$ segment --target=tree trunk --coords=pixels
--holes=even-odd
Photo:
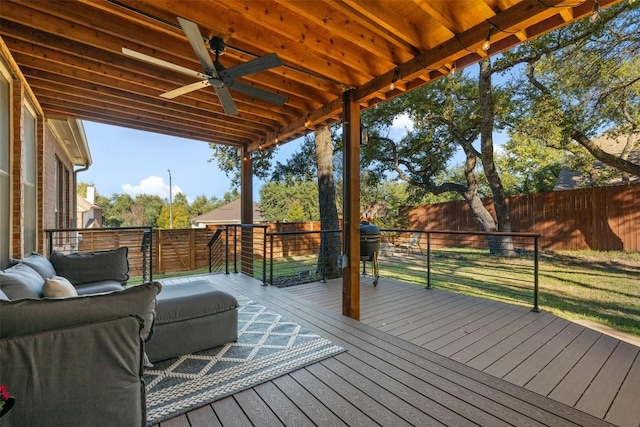
[[[335,196],[335,185],[333,171],[333,151],[331,135],[329,127],[325,126],[317,130],[315,134],[315,142],[317,162],[321,230],[338,230],[339,226],[338,215]],[[341,271],[338,267],[338,257],[340,253],[340,236],[338,232],[321,233],[321,241],[320,250],[317,267],[319,273],[323,279],[335,278],[341,276]]]
[[[478,184],[476,176],[474,172],[477,160],[476,154],[473,151],[470,146],[463,146],[466,156],[465,164],[464,165],[465,177],[467,184],[466,190],[462,194],[464,198],[471,210],[474,217],[478,223],[482,231],[496,231],[496,224],[493,217],[484,205],[478,194]]]
[[[480,136],[481,140],[481,158],[484,171],[492,192],[498,231],[511,232],[511,222],[509,209],[506,202],[506,198],[503,186],[495,164],[494,157],[493,133],[494,127],[494,103],[491,77],[492,73],[490,57],[480,61],[479,88],[479,103],[481,118]],[[500,239],[496,239],[499,243],[499,250],[502,255],[512,256],[516,255],[511,237],[504,237]],[[492,247],[492,238],[489,243],[492,254],[495,248]]]

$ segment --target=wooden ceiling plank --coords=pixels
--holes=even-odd
[[[176,116],[176,112],[169,109],[156,109],[155,111],[147,109],[141,109],[138,104],[125,107],[118,97],[107,94],[102,94],[100,100],[105,106],[123,112],[125,111],[138,116],[161,116],[168,125],[186,128],[190,127],[195,128],[201,126],[205,126],[218,131],[223,131],[238,138],[249,139],[255,136],[255,132],[246,131],[223,121],[206,120],[206,118],[189,116],[182,114]],[[66,93],[65,99],[71,100],[77,104],[82,104],[89,108],[95,103],[95,94],[92,98],[92,91],[82,88],[72,88],[67,86],[57,87],[53,89],[49,87],[45,88],[47,81],[43,80],[35,80],[34,87],[38,88],[39,96],[46,97],[50,99],[60,99],[62,93]],[[65,92],[60,90],[73,90],[73,93]]]
[[[102,81],[106,83],[109,76],[113,79],[111,85],[119,87],[123,84],[134,82],[143,89],[132,89],[132,93],[142,90],[147,91],[155,96],[158,102],[166,102],[157,95],[166,89],[165,82],[171,79],[180,80],[184,78],[176,73],[167,72],[158,77],[148,74],[148,68],[137,64],[130,66],[123,65],[119,66],[115,65],[123,61],[122,57],[112,56],[107,53],[94,53],[85,58],[50,50],[44,47],[30,43],[16,40],[5,35],[12,25],[4,25],[2,31],[4,31],[6,41],[14,51],[32,57],[33,62],[42,62],[41,58],[47,58],[47,67],[52,69],[56,63],[61,67],[71,67],[76,70],[72,73],[66,68],[59,68],[57,73],[76,75],[79,79],[82,74],[86,81]],[[285,121],[295,113],[290,113],[286,116],[287,108],[272,109],[263,103],[251,103],[246,109],[246,113],[253,113],[257,116],[267,117],[280,122]],[[190,99],[195,99],[205,102],[211,102],[210,110],[223,113],[216,101],[216,97],[201,91],[204,93],[192,94],[170,102],[177,103],[183,103]],[[100,54],[108,56],[99,63],[88,58],[95,58]],[[184,81],[176,81],[175,86],[180,86]],[[284,113],[276,117],[275,111]],[[241,120],[237,118],[229,118],[233,120]],[[87,74],[92,72],[96,75]]]
[[[199,24],[201,28],[209,28],[213,35],[230,34],[229,44],[238,45],[242,44],[253,50],[259,49],[267,53],[274,52],[278,54],[285,64],[296,64],[297,68],[308,70],[348,86],[353,86],[368,80],[366,70],[342,66],[340,57],[327,58],[328,49],[324,48],[325,52],[317,52],[311,43],[304,43],[299,34],[289,32],[286,24],[273,14],[265,10],[263,2],[250,2],[245,5],[235,1],[229,1],[200,3],[197,9],[189,2],[170,0],[153,0],[153,4]],[[221,15],[229,18],[224,22],[214,18],[209,19],[205,17],[220,17]],[[333,90],[340,90],[338,86]]]
[[[417,5],[428,14],[432,16],[436,19],[453,34],[458,34],[477,25],[486,19],[492,18],[495,14],[487,4],[482,1],[458,1],[459,8],[451,8],[449,0],[414,0]]]
[[[141,128],[150,132],[175,135],[187,138],[195,138],[206,142],[222,141],[216,139],[220,134],[204,127],[184,129],[168,126],[166,126],[160,122],[144,122],[135,118],[134,116],[117,114],[110,110],[105,110],[98,108],[88,111],[81,105],[74,105],[73,103],[61,101],[59,99],[49,100],[44,99],[43,104],[45,110],[53,114],[93,121],[101,119],[108,120],[113,124],[124,127],[130,127],[134,124]],[[232,145],[244,145],[248,141],[240,141],[229,138],[225,135],[224,143]],[[179,130],[178,134],[174,133]]]
[[[387,69],[408,60],[413,56],[411,52],[412,46],[403,45],[401,49],[395,44],[375,33],[371,27],[362,24],[362,15],[358,21],[353,12],[347,13],[351,9],[343,7],[342,3],[314,1],[315,2],[284,2],[279,4],[281,8],[286,8],[301,18],[300,24],[308,28],[310,22],[315,24],[317,28],[309,31],[309,33],[314,33],[321,43],[329,39],[331,48],[345,53],[340,54],[347,59],[358,57],[371,58],[369,68],[378,75],[381,69]],[[340,43],[340,39],[345,39],[346,43]]]
[[[328,94],[333,93],[333,96],[339,96],[339,89],[335,82],[330,82],[324,79],[316,78],[312,78],[307,74],[300,72],[296,72],[293,68],[285,66],[279,67],[269,70],[268,74],[273,74],[277,77],[269,79],[283,83],[291,86],[292,81],[302,87],[313,89],[315,88],[317,94]],[[239,63],[248,61],[257,57],[257,55],[248,55],[238,48],[228,44],[225,58],[234,58]],[[125,0],[120,3],[124,3],[148,13],[153,14],[157,14],[156,1],[148,2],[136,0],[132,1]],[[299,95],[304,90],[291,89],[293,90],[284,93],[295,94]],[[275,84],[273,88],[282,88],[282,84]],[[274,50],[264,49],[264,53],[270,53]],[[169,15],[175,20],[175,13],[173,12]],[[264,86],[270,86],[267,79]],[[257,47],[259,43],[255,43],[251,46]],[[237,40],[231,40],[232,43]]]
[[[121,47],[127,47],[133,50],[137,50],[179,65],[198,71],[201,67],[190,48],[183,33],[175,31],[171,33],[157,33],[125,21],[119,20],[117,26],[100,24],[112,21],[103,15],[101,10],[88,9],[84,10],[80,7],[74,7],[70,14],[72,20],[68,20],[67,12],[55,7],[51,2],[30,2],[26,5],[7,1],[7,8],[12,15],[21,17],[17,22],[27,25],[33,22],[43,22],[47,25],[38,25],[39,31],[46,32],[102,50],[109,51],[121,57]],[[272,77],[270,81],[264,81],[265,76],[273,76],[268,72],[254,74],[243,79],[264,88],[273,90],[281,86],[282,78]],[[283,94],[290,97],[300,92],[300,90]],[[183,54],[177,57],[174,53],[169,56],[165,52],[176,52]],[[42,37],[42,44],[47,45],[46,37]],[[87,27],[87,23],[91,23],[91,27]],[[86,16],[87,20],[82,19]]]

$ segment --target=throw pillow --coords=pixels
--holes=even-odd
[[[35,252],[33,252],[30,256],[17,261],[29,266],[41,275],[43,279],[49,278],[56,275],[56,271],[50,261],[45,257]]]
[[[76,290],[72,284],[65,278],[61,276],[53,276],[53,277],[45,279],[45,283],[43,287],[43,294],[45,297],[56,298],[62,298],[74,296],[78,295]]]
[[[129,278],[128,249],[127,247],[120,247],[113,250],[64,254],[55,252],[50,256],[50,260],[57,274],[67,278],[72,284],[76,285],[94,282],[111,280],[123,283],[126,283]]]
[[[42,292],[44,280],[40,274],[27,265],[19,263],[0,272],[0,290],[11,300],[26,298],[39,298],[43,296]]]

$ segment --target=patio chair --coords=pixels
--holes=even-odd
[[[397,246],[401,251],[405,250],[409,253],[413,253],[416,248],[422,255],[423,253],[420,243],[421,233],[417,232],[411,234],[407,242],[402,242]]]

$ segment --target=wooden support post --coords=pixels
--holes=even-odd
[[[360,232],[359,228],[360,218],[360,107],[353,99],[353,90],[344,93],[343,104],[344,115],[343,119],[344,165],[343,169],[344,181],[343,219],[344,223],[344,253],[348,258],[343,273],[343,314],[357,320],[360,318],[360,289],[359,262],[360,256]]]
[[[253,187],[252,164],[251,156],[246,145],[242,148],[241,185],[241,224],[253,224]],[[253,244],[253,230],[250,228],[240,228],[240,271],[245,274],[249,275],[253,275],[253,259],[254,255]]]

